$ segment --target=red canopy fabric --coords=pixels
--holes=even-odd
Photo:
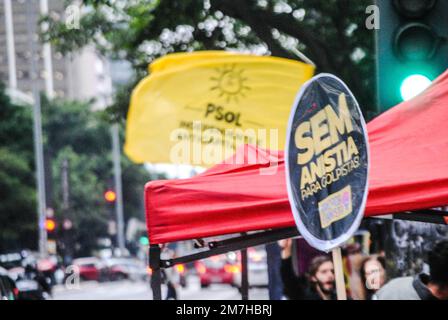
[[[157,181],[149,182],[145,188],[146,217],[150,243],[155,244],[234,233],[294,226],[294,221],[290,208],[286,188],[283,153],[257,149],[250,146],[244,146],[234,155],[234,159],[244,159],[243,164],[218,164],[204,173],[190,179]],[[368,124],[371,164],[369,179],[369,192],[365,215],[370,216],[448,205],[448,72],[445,72],[423,93],[412,100],[396,106],[375,119]],[[277,172],[273,175],[260,175],[260,169],[265,168],[277,164]],[[251,161],[257,157],[257,162]]]

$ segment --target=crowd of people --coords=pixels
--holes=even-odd
[[[359,267],[360,291],[347,289],[349,299],[380,300],[448,300],[448,239],[437,243],[429,253],[427,261],[429,273],[422,273],[414,277],[404,277],[393,279],[388,279],[386,273],[386,261],[382,255],[374,255],[363,257]],[[281,253],[281,276],[283,284],[284,297],[293,300],[333,300],[337,299],[336,291],[334,265],[330,256],[324,255],[315,256],[311,261],[305,274],[298,275],[293,266],[292,239],[280,241]]]

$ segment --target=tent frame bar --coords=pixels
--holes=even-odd
[[[270,243],[285,239],[300,236],[296,227],[290,227],[288,228],[276,229],[247,234],[223,240],[208,242],[207,249],[200,252],[166,260],[161,259],[161,247],[157,244],[152,244],[149,248],[149,264],[152,271],[151,282],[151,286],[154,300],[161,300],[162,269],[170,268],[178,264],[183,264],[234,251],[241,250],[242,264],[242,277],[241,290],[242,300],[248,300],[248,291],[249,287],[247,273],[247,248]],[[448,225],[448,211],[444,211],[429,209],[427,210],[422,210],[402,213],[386,216],[368,217],[370,218],[403,220]]]
[[[183,264],[200,260],[216,255],[218,255],[233,251],[236,251],[281,240],[286,238],[298,236],[297,228],[291,227],[292,228],[270,230],[231,238],[220,241],[213,241],[208,244],[209,249],[196,253],[172,259],[161,260],[161,268],[168,268],[178,264]]]
[[[161,300],[161,289],[162,279],[161,275],[162,269],[170,268],[178,264],[183,264],[200,260],[213,256],[235,251],[241,250],[242,273],[241,290],[242,300],[248,300],[248,290],[249,292],[247,265],[247,248],[270,243],[287,238],[295,237],[299,235],[296,227],[290,227],[292,228],[269,230],[231,238],[220,241],[213,241],[208,244],[208,249],[200,252],[176,258],[163,260],[160,258],[161,250],[159,245],[155,244],[149,246],[149,264],[152,271],[151,284],[154,300]]]
[[[448,211],[437,210],[433,209],[424,209],[426,210],[411,211],[392,214],[385,216],[368,217],[370,219],[374,218],[379,219],[389,219],[410,221],[427,223],[440,224],[444,225],[448,224]]]

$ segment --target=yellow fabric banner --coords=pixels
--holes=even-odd
[[[301,85],[313,76],[314,66],[282,58],[249,55],[222,51],[204,51],[200,52],[170,54],[153,62],[149,67],[150,75],[141,81],[133,91],[127,120],[125,150],[130,159],[137,162],[188,164],[207,166],[217,163],[230,156],[239,145],[247,143],[274,150],[283,150],[288,117],[296,95]]]

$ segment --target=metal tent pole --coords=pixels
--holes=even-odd
[[[162,300],[161,289],[161,259],[160,261],[161,255],[161,250],[159,245],[150,245],[149,252],[149,264],[152,271],[151,280],[151,287],[153,294],[153,300]]]
[[[242,251],[241,249],[241,260],[242,270],[241,275],[242,279],[241,284],[241,292],[242,300],[249,300],[249,293],[248,272],[248,264],[247,249],[243,249]]]

